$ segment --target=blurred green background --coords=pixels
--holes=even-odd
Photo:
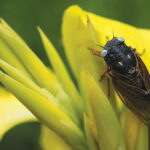
[[[76,4],[85,10],[90,11],[96,14],[125,22],[126,23],[139,27],[150,28],[150,21],[149,17],[150,11],[150,0],[0,0],[0,16],[6,20],[24,39],[35,52],[35,53],[39,55],[46,64],[47,62],[39,36],[36,27],[40,26],[50,38],[56,47],[59,52],[60,52],[62,57],[64,57],[64,54],[62,50],[61,29],[61,25],[63,13],[66,8],[71,5]]]
[[[63,13],[66,8],[71,5],[76,4],[85,10],[89,11],[102,16],[114,19],[133,25],[137,27],[146,28],[150,28],[150,18],[149,20],[150,12],[150,0],[0,0],[0,15],[17,33],[23,37],[23,38],[33,50],[44,62],[44,63],[48,65],[47,57],[46,56],[39,36],[36,27],[39,26],[41,27],[51,40],[59,52],[62,58],[66,61],[63,49],[62,41],[61,36],[61,26]],[[3,139],[0,143],[0,150],[38,150],[41,148],[38,144],[38,138],[40,134],[40,123],[28,123],[26,124],[20,125],[14,128],[5,135]]]

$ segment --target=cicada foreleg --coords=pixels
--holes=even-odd
[[[104,71],[100,76],[99,82],[100,81],[104,80],[103,79],[110,70],[109,66],[108,68],[104,70]]]
[[[101,75],[99,81],[102,81],[104,77],[105,77],[110,70],[109,66],[105,71],[104,69],[104,71]],[[110,81],[109,77],[107,77],[107,81],[108,89],[108,97],[110,97]]]

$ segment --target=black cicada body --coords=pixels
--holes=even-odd
[[[140,57],[137,53],[136,50],[126,45],[123,38],[119,38],[113,37],[113,39],[108,41],[101,52],[96,51],[92,51],[95,55],[103,57],[107,65],[107,70],[103,73],[101,77],[105,76],[106,72],[108,72],[111,78],[116,91],[119,96],[124,104],[141,119],[144,123],[149,124],[150,124],[150,76],[146,67]]]

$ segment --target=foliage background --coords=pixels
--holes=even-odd
[[[133,25],[137,27],[146,28],[150,28],[149,9],[150,11],[150,1],[146,0],[0,0],[0,15],[17,33],[23,37],[23,38],[39,57],[49,66],[40,38],[36,29],[37,25],[41,27],[55,45],[61,56],[66,63],[66,59],[64,54],[61,36],[61,25],[63,13],[66,8],[71,5],[76,4],[85,10],[95,13],[95,14],[114,19]],[[0,143],[0,150],[20,150],[18,149],[27,150],[39,150],[40,148],[38,144],[38,138],[40,134],[40,123],[25,123],[27,124],[20,125],[8,132]]]

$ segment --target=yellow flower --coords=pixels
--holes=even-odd
[[[85,150],[111,150],[148,150],[148,138],[147,127],[142,123],[129,111],[124,109],[124,107],[116,97],[115,93],[112,86],[110,100],[107,96],[107,79],[100,82],[98,80],[101,73],[102,73],[106,66],[103,59],[95,58],[88,49],[88,47],[94,47],[96,44],[105,45],[107,38],[111,39],[114,35],[118,37],[124,37],[127,44],[137,49],[138,52],[142,52],[145,48],[146,51],[142,58],[147,67],[150,68],[149,64],[150,44],[149,45],[150,30],[138,29],[123,23],[101,17],[88,12],[86,12],[77,6],[70,6],[65,12],[63,17],[62,34],[65,50],[68,60],[77,82],[77,87],[73,82],[63,62],[52,44],[40,28],[38,27],[39,32],[46,51],[53,68],[53,71],[44,65],[41,60],[37,57],[20,37],[2,20],[0,23],[0,48],[2,51],[0,54],[0,67],[4,70],[0,72],[0,80],[4,86],[8,88],[37,118],[40,121],[49,128],[44,127],[42,136],[41,137],[41,143],[46,145],[42,148],[49,149],[46,141],[50,138],[49,134],[54,136],[64,147],[64,149]],[[1,136],[6,130],[3,126]],[[62,148],[61,146],[57,148],[57,150]],[[6,116],[4,112],[2,116]],[[16,120],[12,123],[15,124]],[[12,125],[7,128],[8,130]]]

